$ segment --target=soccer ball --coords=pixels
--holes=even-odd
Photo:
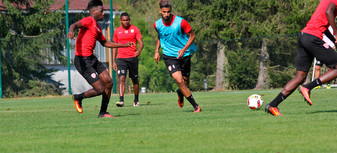
[[[247,104],[249,108],[254,109],[258,109],[262,107],[263,103],[263,99],[260,95],[256,94],[252,94],[254,95],[249,96],[247,100]]]

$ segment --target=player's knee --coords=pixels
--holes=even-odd
[[[307,77],[299,77],[296,79],[298,81],[295,81],[299,83],[297,84],[303,84],[305,82],[306,78]]]
[[[180,80],[176,80],[176,81],[179,86],[180,87],[185,85],[185,81],[182,79],[178,79]]]
[[[126,78],[125,76],[120,76],[119,78],[120,82],[125,82]]]
[[[111,89],[113,85],[113,81],[110,81],[106,83],[106,88],[107,88]]]
[[[106,88],[100,88],[96,89],[96,91],[99,95],[100,94],[104,93],[105,89]]]
[[[305,75],[296,75],[294,79],[296,79],[294,80],[300,84],[304,83],[306,79],[307,76]]]

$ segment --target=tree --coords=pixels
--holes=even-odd
[[[197,36],[195,42],[199,49],[192,59],[191,90],[202,90],[203,79],[216,77],[212,83],[219,89],[251,89],[257,87],[267,88],[268,87],[279,87],[284,85],[284,81],[291,76],[294,69],[294,57],[296,54],[296,35],[305,25],[320,1],[314,0],[308,0],[306,1],[298,0],[228,0],[224,1],[214,0],[171,0],[173,7],[173,14],[184,17],[191,25]],[[140,82],[146,83],[151,79],[148,74],[158,70],[165,71],[165,65],[157,65],[152,62],[153,47],[157,36],[152,24],[161,17],[158,13],[158,1],[154,0],[114,0],[122,10],[131,13],[133,23],[146,23],[140,31],[148,31],[147,36],[142,35],[148,38],[145,46],[149,45],[143,52],[151,52],[145,56],[141,56],[141,60],[140,65],[143,65],[144,70],[147,74],[146,79]],[[171,87],[166,86],[165,82],[155,82],[161,80],[162,79],[152,79],[151,83],[147,84],[148,88],[163,86],[169,88],[167,91],[172,91]],[[239,66],[234,67],[230,65],[241,60],[237,58],[244,58],[252,63],[243,63],[247,68]],[[163,78],[168,77],[163,74],[159,73],[155,77]],[[261,58],[261,68],[259,61]],[[242,81],[240,82],[231,82],[233,81]]]
[[[0,21],[3,21],[1,31],[2,45],[1,43],[2,68],[4,96],[6,97],[21,96],[27,95],[29,88],[34,88],[37,84],[28,83],[34,80],[41,82],[38,80],[44,80],[50,78],[50,72],[55,71],[46,68],[41,64],[43,59],[47,59],[51,57],[42,53],[44,49],[49,49],[54,56],[56,61],[65,62],[64,56],[62,55],[64,40],[59,38],[64,38],[64,26],[62,22],[63,17],[61,12],[51,11],[48,6],[54,2],[53,0],[46,0],[42,1],[38,0],[33,0],[29,1],[23,0],[1,0],[5,5],[7,10],[6,13],[1,13],[0,17]],[[51,93],[43,93],[47,95]],[[51,92],[55,94],[55,91]]]
[[[280,46],[274,46],[268,45],[268,39],[259,39],[256,41],[238,41],[239,45],[226,44],[226,40],[231,39],[243,39],[267,37],[271,36],[297,33],[302,29],[317,5],[318,1],[312,0],[307,1],[295,0],[286,0],[282,1],[276,0],[228,0],[224,1],[210,0],[184,0],[180,1],[176,0],[171,0],[178,4],[177,5],[179,10],[191,23],[195,29],[199,39],[214,40],[214,43],[218,43],[217,57],[217,88],[222,88],[221,81],[222,76],[218,71],[227,69],[223,67],[223,61],[227,60],[229,51],[226,49],[231,49],[240,50],[240,48],[245,48],[252,51],[255,51],[255,54],[260,55],[261,64],[259,74],[260,77],[256,78],[258,82],[256,87],[260,88],[264,88],[268,87],[268,83],[269,63],[274,66],[279,65],[290,66],[283,62],[285,61],[271,62],[268,58],[270,53],[272,52],[271,58],[284,58],[294,54],[294,50],[290,49],[281,51],[276,54],[285,56],[275,56],[273,52],[275,48],[286,48],[282,46],[290,43],[276,44]],[[222,48],[223,45],[231,45],[236,47],[227,47],[224,52]],[[256,44],[260,44],[260,52],[254,49]],[[288,39],[279,37],[279,42],[286,42],[281,39]],[[232,72],[223,71],[227,74]],[[227,76],[232,76],[231,73]],[[241,44],[243,42],[246,44]]]

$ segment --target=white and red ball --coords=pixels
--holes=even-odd
[[[254,95],[249,96],[247,100],[247,104],[249,108],[253,109],[257,109],[261,108],[263,104],[263,100],[262,96],[261,96],[257,94],[252,94]]]

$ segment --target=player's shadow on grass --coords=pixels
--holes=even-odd
[[[112,116],[118,117],[131,116],[142,115],[140,113],[138,114],[130,114],[118,115],[114,115]]]
[[[146,102],[144,103],[140,103],[140,106],[144,106],[157,105],[164,105],[164,103],[154,103],[150,102]]]
[[[318,111],[310,112],[307,114],[311,114],[322,113],[337,113],[337,110],[328,110],[324,111]]]

